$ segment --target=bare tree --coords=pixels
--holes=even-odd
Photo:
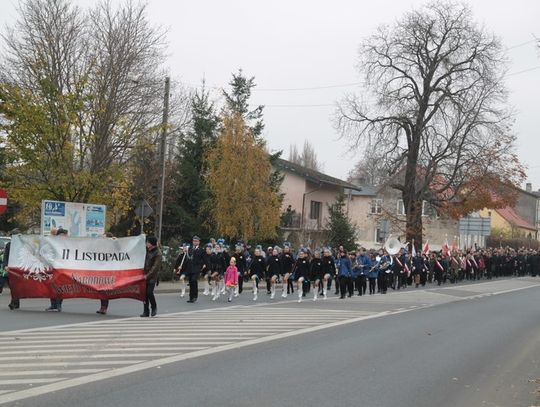
[[[318,171],[322,171],[323,167],[321,163],[317,160],[317,155],[314,148],[307,139],[304,143],[303,148],[300,154],[296,145],[291,145],[289,151],[289,161],[306,167]]]
[[[364,73],[366,93],[373,100],[369,103],[353,95],[347,96],[337,109],[336,124],[342,135],[357,145],[375,146],[380,151],[391,174],[398,174],[392,186],[402,192],[407,220],[406,228],[408,241],[422,242],[422,202],[427,201],[440,209],[453,208],[468,200],[468,211],[475,208],[471,200],[480,190],[505,183],[519,182],[524,175],[513,149],[514,136],[511,132],[512,113],[507,107],[507,94],[503,79],[506,69],[506,59],[500,41],[477,25],[468,6],[437,1],[407,13],[391,27],[383,26],[360,46],[358,69]],[[475,205],[486,205],[478,200]]]
[[[349,181],[358,185],[365,185],[374,186],[381,185],[388,177],[389,170],[386,166],[386,162],[380,151],[374,146],[369,146],[369,148],[364,150],[361,158],[350,172],[348,178]]]
[[[149,24],[145,6],[129,1],[118,4],[105,0],[88,10],[83,10],[67,0],[23,0],[20,4],[17,22],[4,33],[0,80],[26,92],[46,107],[46,113],[56,134],[55,143],[48,143],[47,155],[63,157],[67,146],[73,149],[71,168],[67,169],[70,173],[87,173],[91,175],[85,185],[70,195],[71,199],[87,200],[97,186],[93,182],[108,179],[112,173],[130,176],[125,163],[131,163],[142,147],[152,155],[161,123],[164,87],[165,31]],[[177,83],[173,88],[170,106],[170,143],[175,144],[181,129],[189,122],[187,91]],[[45,168],[32,175],[44,182],[50,182]]]

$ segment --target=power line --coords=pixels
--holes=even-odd
[[[535,70],[536,70],[540,69],[540,65],[533,67],[524,70],[511,73],[505,75],[505,77],[512,76],[528,72]]]
[[[522,43],[514,45],[515,46],[507,47],[506,50],[510,50],[521,47],[528,44],[537,42],[536,38]]]
[[[361,85],[365,82],[352,82],[354,83],[339,84],[319,86],[308,87],[290,88],[262,88],[260,89],[254,88],[253,91],[270,92],[294,91],[319,90],[323,89],[340,88]]]

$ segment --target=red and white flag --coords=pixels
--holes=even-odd
[[[429,241],[428,239],[423,247],[422,252],[425,256],[426,255],[429,253]]]
[[[122,298],[131,298],[143,301],[145,296],[145,288],[144,267],[146,251],[144,235],[119,239],[99,238],[75,238],[55,236],[28,236],[18,235],[12,237],[9,261],[9,281],[14,298],[54,298],[58,299],[75,298],[109,299]]]
[[[450,250],[447,238],[446,237],[444,245],[442,247],[442,253],[445,257],[449,257],[450,255]]]

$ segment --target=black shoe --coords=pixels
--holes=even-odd
[[[149,314],[145,312],[142,314],[140,314],[141,319],[142,318],[147,317],[149,317]]]
[[[340,299],[345,299],[345,296],[341,296]]]
[[[157,313],[157,309],[152,309],[150,316],[153,317],[155,317]]]
[[[194,303],[197,301],[193,299],[189,299],[191,300],[187,300],[187,303]]]
[[[8,306],[10,310],[14,310],[15,308],[15,306],[11,303],[9,304],[8,305]]]

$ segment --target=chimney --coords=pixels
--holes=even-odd
[[[532,183],[526,183],[526,191],[528,192],[532,192]]]

